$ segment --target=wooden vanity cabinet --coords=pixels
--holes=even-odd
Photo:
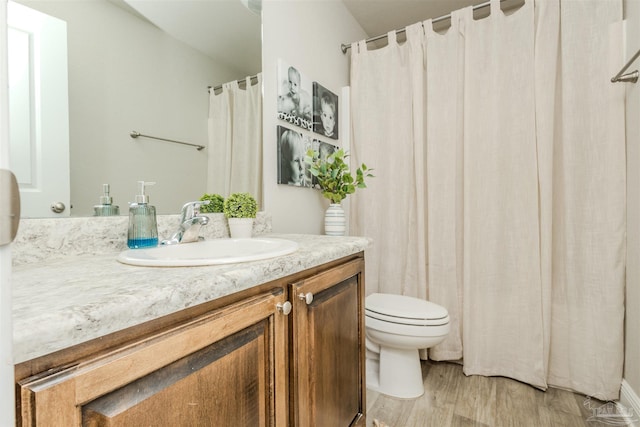
[[[16,366],[17,392],[17,426],[279,426],[311,427],[364,425],[365,397],[363,306],[364,302],[363,257],[359,254],[224,298],[222,302],[186,310],[110,336]],[[293,305],[287,316],[287,301]]]
[[[346,426],[364,425],[366,404],[364,318],[364,260],[356,259],[349,262],[291,284],[290,293],[293,306],[290,357],[291,404],[290,409],[292,424],[297,427]]]
[[[280,288],[213,311],[176,327],[78,363],[50,374],[28,378],[20,383],[21,416],[18,423],[27,426],[278,426],[286,425],[286,381],[280,374],[286,365],[286,327],[287,318],[275,310],[276,305],[286,301],[286,293]]]

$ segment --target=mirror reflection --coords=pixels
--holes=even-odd
[[[237,0],[196,1],[182,0],[155,2],[133,0],[49,1],[18,0],[20,4],[53,17],[66,26],[69,167],[59,160],[44,165],[52,156],[46,154],[42,135],[63,135],[65,131],[48,131],[40,126],[48,120],[45,112],[31,111],[26,115],[36,118],[25,126],[31,139],[27,141],[27,159],[20,160],[11,141],[12,164],[25,161],[31,168],[27,174],[30,187],[22,192],[24,217],[61,216],[90,216],[103,195],[103,184],[109,184],[113,204],[120,206],[120,213],[127,215],[129,202],[134,200],[138,181],[153,181],[157,183],[149,192],[150,203],[156,206],[159,214],[178,213],[182,204],[216,188],[211,182],[213,166],[228,154],[219,152],[221,143],[210,141],[210,103],[208,87],[259,74],[261,65],[260,16]],[[69,174],[70,198],[63,213],[52,213],[51,204],[63,201],[64,196],[42,195],[33,210],[25,201],[25,193],[38,194],[43,185],[42,170],[51,170],[54,176]],[[28,81],[34,90],[26,97],[31,99],[55,84],[35,81],[42,73],[33,62]],[[147,135],[205,146],[204,150],[151,138],[131,138],[132,130]],[[261,168],[245,167],[248,182],[261,181]],[[27,32],[32,41],[30,47],[37,53],[40,39],[29,30],[19,29]],[[59,97],[49,102],[55,110],[63,110],[67,101]],[[250,132],[261,134],[261,117]],[[14,103],[11,99],[10,114],[14,118]],[[64,55],[51,54],[54,59]],[[251,84],[261,84],[257,78]],[[55,118],[54,123],[65,122]]]

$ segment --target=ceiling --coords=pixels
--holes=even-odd
[[[110,0],[120,6],[133,10],[139,15],[177,39],[193,47],[216,61],[236,70],[239,76],[256,74],[261,68],[261,17],[252,11],[242,3],[248,1],[251,6],[254,0],[216,0],[212,1],[194,0],[166,1],[132,0]]]
[[[261,21],[259,15],[250,11],[243,3],[255,4],[256,0],[216,0],[212,1],[194,0],[167,1],[131,0],[109,0],[114,3],[146,19],[176,38],[192,46],[217,61],[221,62],[238,71],[239,75],[255,74],[261,68]],[[452,11],[471,5],[481,3],[486,0],[341,0],[369,37],[385,34],[389,31],[402,28],[414,23],[448,14]],[[353,40],[344,40],[347,44]],[[248,46],[241,49],[237,46]],[[238,49],[243,54],[238,55]]]

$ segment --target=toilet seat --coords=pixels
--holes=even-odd
[[[420,337],[424,338],[429,337],[433,338],[446,336],[449,333],[450,329],[448,318],[443,323],[436,325],[413,325],[404,323],[392,322],[377,319],[373,317],[367,316],[365,318],[365,325],[367,329],[368,336],[374,333],[379,332],[399,337]],[[426,347],[420,347],[416,346],[416,348],[428,348]]]
[[[448,312],[444,307],[428,301],[412,297],[400,295],[375,293],[368,296],[365,301],[365,316],[383,321],[405,325],[426,326],[438,326],[450,323],[449,322]]]

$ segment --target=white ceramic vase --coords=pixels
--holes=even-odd
[[[325,214],[325,234],[333,236],[344,236],[346,229],[346,220],[344,211],[340,203],[332,203],[326,211]]]
[[[228,218],[228,222],[230,233],[230,238],[252,238],[252,233],[254,218]]]

